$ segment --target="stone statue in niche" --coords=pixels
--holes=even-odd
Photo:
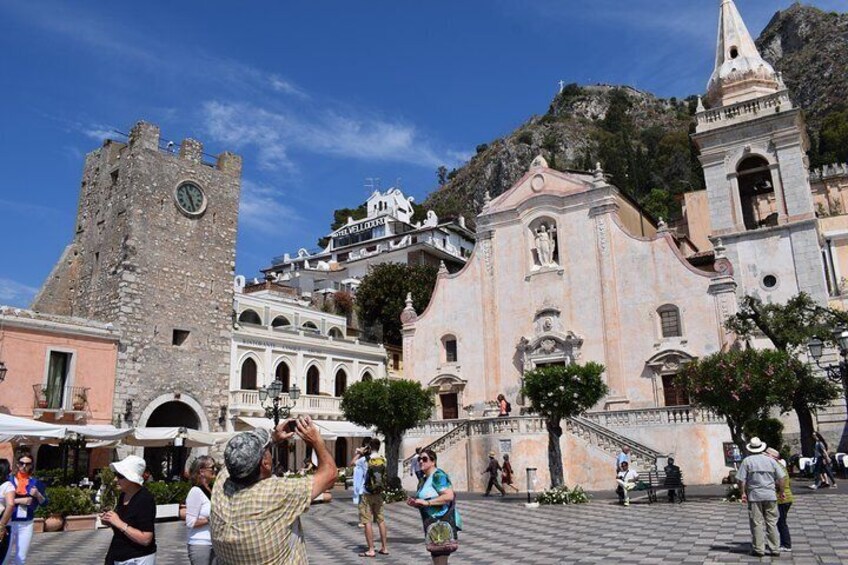
[[[539,265],[545,267],[556,265],[554,258],[556,242],[553,228],[549,229],[544,223],[535,231],[535,243]]]

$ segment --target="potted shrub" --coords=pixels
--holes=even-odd
[[[74,394],[72,401],[73,409],[76,411],[80,411],[84,410],[87,403],[87,394],[85,390],[81,389]]]
[[[190,483],[183,481],[177,481],[169,483],[162,481],[152,481],[145,485],[153,495],[157,505],[156,519],[165,519],[178,518],[180,514],[180,503],[185,501],[188,491],[191,487]]]
[[[67,513],[65,516],[65,531],[95,530],[98,516],[95,512],[95,506],[89,490],[72,487],[67,487],[69,490]]]
[[[35,512],[36,517],[44,518],[43,532],[54,532],[61,531],[64,526],[64,518],[66,510],[69,504],[68,499],[67,487],[56,486],[58,487],[47,487],[46,492],[48,499],[48,504],[37,508]]]

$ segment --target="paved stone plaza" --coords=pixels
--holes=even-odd
[[[661,503],[650,505],[640,499],[627,509],[604,499],[587,505],[526,509],[519,497],[485,499],[477,495],[461,496],[459,505],[466,525],[459,552],[450,561],[454,564],[522,563],[531,564],[568,563],[625,563],[629,565],[667,563],[751,563],[776,561],[800,564],[848,564],[848,537],[845,532],[848,493],[806,491],[801,488],[790,514],[794,551],[777,558],[756,559],[747,555],[750,549],[747,514],[742,504],[723,503],[714,497],[700,497],[694,488],[689,501],[681,505]],[[356,525],[357,513],[349,499],[314,507],[304,520],[311,564],[354,564],[372,561],[357,556],[365,537]],[[100,563],[112,536],[109,531],[36,535],[29,564]],[[400,503],[387,507],[391,555],[373,561],[394,564],[428,563],[418,513]],[[183,523],[171,522],[157,525],[158,565],[187,564]]]

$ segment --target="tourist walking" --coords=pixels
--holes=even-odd
[[[502,469],[496,458],[496,453],[493,451],[489,453],[489,459],[487,467],[481,474],[489,473],[489,478],[484,496],[490,496],[490,492],[493,487],[501,492],[501,496],[505,496],[505,492],[499,481],[499,476]]]
[[[48,501],[44,484],[32,475],[33,467],[33,458],[29,453],[24,452],[18,457],[16,474],[9,475],[9,480],[14,488],[14,499],[15,509],[12,516],[10,547],[14,547],[14,553],[9,556],[8,565],[23,565],[26,561],[32,539],[34,527],[34,514],[37,507],[46,505]]]
[[[113,529],[113,538],[107,553],[105,561],[106,565],[155,565],[157,549],[155,535],[156,502],[152,494],[143,485],[143,474],[146,468],[145,460],[135,455],[131,455],[122,460],[109,465],[115,474],[115,481],[120,492],[115,509],[108,509],[101,517],[101,521]]]
[[[213,565],[217,563],[212,543],[209,519],[211,512],[211,489],[217,473],[217,467],[214,459],[209,456],[200,456],[193,461],[190,467],[190,477],[193,485],[186,498],[186,518],[188,555],[191,565]]]
[[[679,466],[675,465],[675,461],[673,457],[668,457],[667,464],[664,468],[664,472],[666,484],[679,484],[682,476],[681,471]],[[670,488],[667,493],[669,502],[674,502],[677,496],[676,488]]]
[[[15,508],[14,498],[15,488],[8,479],[11,468],[9,461],[6,459],[0,459],[0,564],[4,563],[9,549],[11,537],[11,529],[9,525]]]
[[[783,494],[786,472],[775,460],[764,453],[768,446],[757,437],[753,437],[745,447],[750,454],[742,461],[736,475],[743,501],[748,503],[749,520],[752,537],[752,555],[761,557],[767,553],[772,556],[778,555],[779,543],[777,527],[778,515],[777,501],[779,493]]]
[[[517,492],[520,490],[514,485],[514,474],[513,469],[510,462],[508,454],[503,454],[503,462],[501,467],[502,471],[501,475],[502,483],[504,487],[508,486]]]
[[[337,469],[317,427],[307,415],[294,420],[283,421],[271,433],[263,429],[239,433],[229,441],[224,451],[225,467],[213,485],[210,521],[213,547],[218,560],[229,565],[252,565],[303,564],[308,563],[304,536],[299,517],[310,507],[311,500],[333,486],[337,478]],[[279,444],[292,438],[296,434],[285,430],[292,421],[296,421],[296,432],[317,456],[318,464],[314,474],[284,478],[272,476],[273,464],[271,450],[272,442]]]
[[[418,457],[421,452],[421,448],[417,447],[415,450],[414,456],[412,457],[410,465],[411,471],[411,475],[415,476],[417,480],[421,480],[423,476],[423,472],[421,471],[420,464],[418,461]]]
[[[829,450],[828,445],[823,436],[818,432],[813,432],[813,438],[815,443],[814,453],[815,459],[814,473],[815,483],[810,487],[814,489],[832,487],[837,487],[836,482],[832,470],[831,460],[828,452]]]
[[[776,461],[782,468],[786,475],[783,492],[778,494],[778,516],[777,527],[779,536],[780,552],[791,552],[791,537],[787,521],[788,513],[794,500],[791,488],[791,479],[787,470],[785,461],[781,459],[778,450],[771,448],[766,448],[766,454]]]
[[[619,498],[619,503],[629,507],[630,503],[629,492],[637,486],[638,474],[634,469],[630,469],[628,460],[620,463],[620,469],[616,475],[616,479],[617,485],[616,492]]]
[[[622,467],[622,463],[627,462],[628,466],[631,462],[630,458],[631,448],[628,446],[623,446],[621,451],[618,455],[616,459],[616,473],[620,472]]]
[[[434,565],[447,565],[450,554],[458,549],[458,531],[462,530],[461,516],[456,508],[455,494],[449,476],[442,470],[437,468],[437,455],[432,449],[424,449],[419,456],[424,477],[420,483],[415,497],[407,500],[408,505],[419,509],[424,526],[426,548],[430,552]]]
[[[364,472],[364,479],[361,490],[358,494],[359,498],[358,510],[359,514],[359,523],[363,526],[367,545],[366,551],[359,554],[360,557],[376,557],[374,541],[373,523],[377,523],[380,534],[381,548],[379,554],[384,555],[389,555],[387,529],[385,521],[383,493],[386,487],[386,459],[379,455],[381,443],[378,438],[372,438],[367,449],[356,463]]]

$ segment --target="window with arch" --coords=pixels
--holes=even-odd
[[[373,380],[373,376],[370,371],[366,370],[363,374],[362,378],[362,382],[368,382]]]
[[[286,393],[289,392],[290,384],[290,371],[289,367],[285,362],[281,362],[277,367],[275,371],[275,380],[279,381],[282,385],[282,392]]]
[[[336,339],[343,339],[343,335],[340,329],[334,327],[329,330],[328,335],[333,338]]]
[[[442,337],[443,360],[447,363],[458,363],[458,348],[456,336],[449,334]]]
[[[740,202],[745,228],[751,230],[777,225],[778,215],[774,186],[770,167],[768,162],[765,158],[758,156],[749,156],[741,161],[736,168]]]
[[[284,316],[276,316],[272,322],[272,327],[275,328],[287,327],[292,325],[289,319]]]
[[[258,313],[251,309],[247,309],[242,312],[239,316],[238,321],[242,323],[258,325],[262,325],[262,320]]]
[[[670,304],[660,306],[657,311],[659,318],[661,334],[662,338],[682,337],[682,326],[679,308]]]
[[[320,394],[320,372],[318,368],[313,365],[308,369],[306,377],[306,394],[312,395],[316,395]]]
[[[242,363],[240,376],[241,380],[241,390],[257,390],[257,363],[251,358],[247,358]]]
[[[342,397],[347,387],[347,375],[344,369],[340,369],[336,372],[335,379],[335,397]]]
[[[305,330],[312,332],[318,332],[319,330],[318,326],[313,322],[309,321],[303,323],[301,327]]]

